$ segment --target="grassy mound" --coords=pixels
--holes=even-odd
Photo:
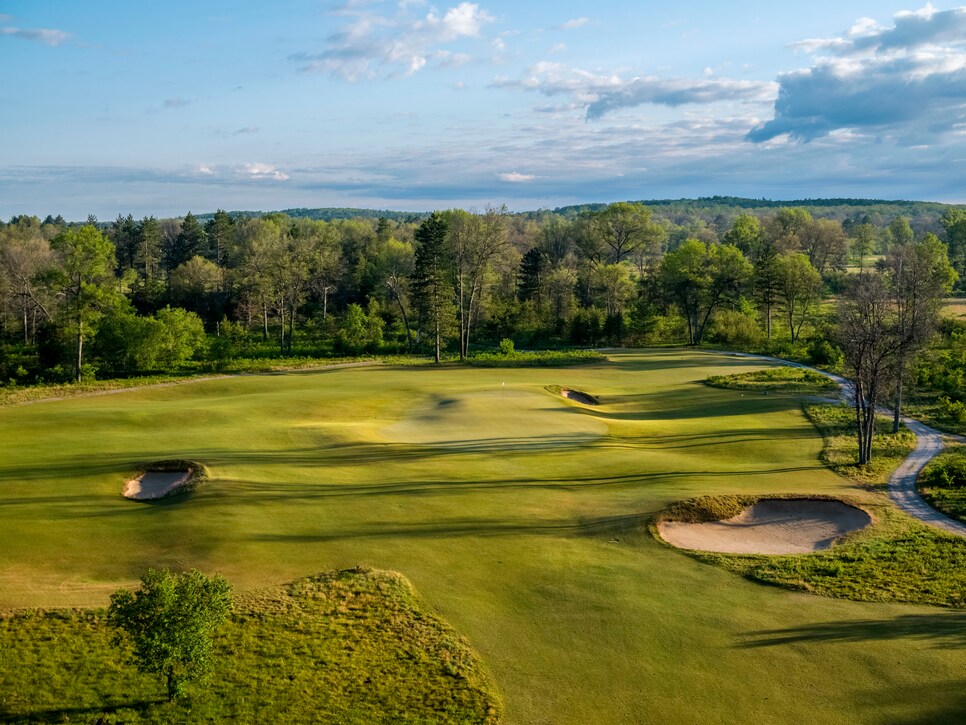
[[[106,624],[103,610],[29,611],[0,619],[0,719],[6,722],[333,722],[348,723],[501,722],[502,705],[471,650],[449,626],[423,609],[407,580],[397,574],[356,569],[322,574],[241,599],[217,640],[214,671],[205,686],[196,688],[185,702],[165,703],[161,680],[138,673],[111,644],[112,630]]]
[[[935,458],[922,472],[918,481],[919,493],[931,506],[951,517],[966,522],[966,446],[956,446],[948,449]]]
[[[784,366],[748,372],[725,375],[710,376],[704,382],[713,387],[745,391],[819,395],[826,395],[837,392],[838,386],[831,380],[825,376],[813,371],[795,367]]]

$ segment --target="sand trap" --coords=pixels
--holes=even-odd
[[[560,394],[564,397],[584,405],[595,406],[599,405],[599,401],[596,397],[580,391],[569,389],[562,389]]]
[[[813,499],[763,499],[743,510],[742,514],[726,520],[702,523],[662,522],[658,525],[659,534],[668,542],[682,548],[725,553],[756,554],[790,554],[807,553],[830,548],[838,538],[847,533],[864,528],[871,523],[871,517],[865,511],[838,501]]]
[[[148,471],[138,477],[126,482],[123,493],[126,498],[138,500],[149,500],[162,498],[189,481],[194,471],[190,469],[179,471]]]

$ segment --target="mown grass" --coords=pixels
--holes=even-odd
[[[502,695],[507,722],[543,725],[652,722],[959,722],[966,704],[954,696],[966,670],[966,648],[946,647],[963,613],[918,605],[856,602],[764,586],[661,545],[648,534],[647,522],[670,503],[700,495],[817,494],[876,497],[821,463],[822,440],[793,395],[746,395],[703,385],[705,377],[762,368],[763,362],[681,349],[607,352],[608,362],[556,370],[384,365],[236,377],[0,409],[0,608],[102,606],[117,587],[132,587],[149,566],[219,572],[243,595],[315,574],[359,565],[404,573],[424,602],[472,644]],[[143,506],[120,496],[125,478],[139,463],[177,458],[208,465],[211,479],[192,493]],[[58,708],[47,688],[70,694],[70,668],[36,679],[31,696]],[[602,405],[580,407],[547,392],[550,384],[594,393]],[[254,698],[273,668],[248,666]],[[50,657],[74,643],[53,639],[35,647]],[[267,703],[260,721],[273,720]]]
[[[881,493],[871,497],[840,496],[845,502],[864,507],[874,518],[873,526],[846,536],[832,549],[807,555],[765,556],[691,552],[695,557],[757,581],[831,597],[878,602],[906,602],[959,608],[966,607],[966,540],[917,522],[899,511]],[[873,446],[874,461],[864,467],[856,464],[857,445],[854,435],[854,411],[846,406],[808,405],[805,411],[825,437],[822,459],[837,472],[865,488],[880,490],[887,485],[889,475],[915,446],[915,436],[905,429],[891,435],[891,421],[880,420]],[[668,520],[699,522],[721,520],[737,515],[743,508],[755,502],[760,496],[710,496],[677,503],[661,515]]]
[[[502,720],[502,705],[487,674],[464,640],[419,602],[407,580],[396,574],[366,570],[347,570],[317,575],[240,599],[228,623],[218,633],[212,673],[206,683],[193,685],[187,699],[168,704],[160,678],[140,674],[111,643],[112,632],[105,621],[104,611],[30,611],[0,619],[0,720],[7,722],[182,722],[497,723]]]
[[[724,375],[710,376],[704,381],[710,386],[734,390],[796,394],[827,395],[837,392],[838,386],[826,376],[811,370],[788,366],[784,366],[747,372]]]
[[[925,501],[938,510],[953,518],[966,522],[966,487],[962,481],[948,482],[943,481],[941,476],[933,475],[935,471],[953,464],[962,467],[966,461],[966,446],[956,445],[949,447],[929,463],[921,474],[917,483],[919,491]]]

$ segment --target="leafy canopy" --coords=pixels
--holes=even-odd
[[[118,635],[118,644],[128,638],[133,645],[133,656],[139,671],[163,675],[166,680],[168,699],[173,700],[183,695],[186,682],[203,677],[210,667],[213,635],[217,628],[226,620],[231,609],[231,585],[221,576],[208,577],[197,570],[176,574],[163,570],[150,570],[142,579],[140,590],[133,592],[123,589],[112,595],[108,613],[108,622],[128,636]]]

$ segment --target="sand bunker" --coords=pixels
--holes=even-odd
[[[659,534],[668,542],[682,548],[725,553],[754,554],[790,554],[807,553],[830,548],[838,538],[849,532],[864,528],[871,523],[871,517],[864,510],[833,500],[807,499],[763,499],[747,507],[737,516],[726,520],[702,523],[662,522],[658,525]]]
[[[569,389],[561,389],[561,395],[566,398],[584,405],[595,406],[599,405],[599,400],[595,397],[589,394],[580,391]]]
[[[126,482],[123,493],[126,498],[138,500],[147,500],[158,499],[170,494],[190,481],[194,470],[190,469],[179,471],[148,471],[141,475]]]

